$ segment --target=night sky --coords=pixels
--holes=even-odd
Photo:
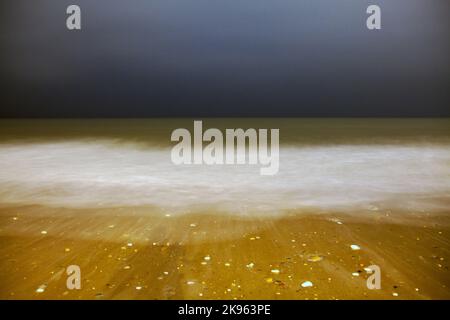
[[[450,116],[450,1],[446,0],[131,0],[38,0],[2,0],[0,6],[0,117],[142,117],[167,116]],[[82,31],[66,30],[66,9],[69,4],[78,4],[82,11]],[[369,4],[378,4],[382,10],[382,30],[371,31],[366,28],[366,9]]]

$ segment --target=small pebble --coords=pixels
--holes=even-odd
[[[307,260],[311,262],[318,262],[324,259],[321,256],[317,255],[312,255],[314,256],[310,256]]]
[[[272,269],[271,272],[275,274],[279,274],[280,272],[280,270],[278,269]]]
[[[46,287],[45,283],[44,285],[39,286],[36,290],[37,293],[43,293],[45,291]]]

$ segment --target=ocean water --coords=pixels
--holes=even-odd
[[[278,175],[270,176],[259,175],[260,165],[174,165],[170,158],[171,145],[170,133],[174,128],[183,127],[192,130],[193,122],[189,119],[155,119],[151,120],[4,120],[0,132],[0,205],[40,205],[75,208],[148,206],[179,214],[207,210],[241,215],[270,214],[278,215],[292,210],[310,212],[334,211],[359,212],[385,210],[399,210],[407,212],[448,212],[450,195],[450,140],[448,120],[425,119],[421,120],[403,119],[374,120],[352,119],[321,120],[309,119],[204,119],[204,128],[280,128],[280,162]]]

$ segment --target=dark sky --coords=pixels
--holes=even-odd
[[[0,117],[119,117],[184,116],[450,116],[450,0],[150,0],[0,0]],[[68,4],[78,4],[82,10],[82,31],[67,31],[65,23]],[[382,10],[382,31],[369,31],[366,27],[366,9],[369,4],[379,4]]]

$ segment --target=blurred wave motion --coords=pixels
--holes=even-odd
[[[175,166],[170,159],[170,147],[162,145],[142,145],[126,139],[122,140],[92,137],[57,141],[47,138],[43,141],[11,141],[0,144],[0,199],[3,204],[34,204],[67,207],[118,206],[153,206],[178,213],[201,209],[210,209],[236,214],[277,214],[290,209],[358,210],[380,206],[394,209],[431,210],[445,208],[450,190],[450,145],[442,140],[416,143],[409,141],[403,143],[398,137],[384,138],[382,143],[346,143],[306,144],[292,143],[282,144],[280,151],[280,172],[272,177],[259,176],[259,166],[221,166],[191,165]]]

